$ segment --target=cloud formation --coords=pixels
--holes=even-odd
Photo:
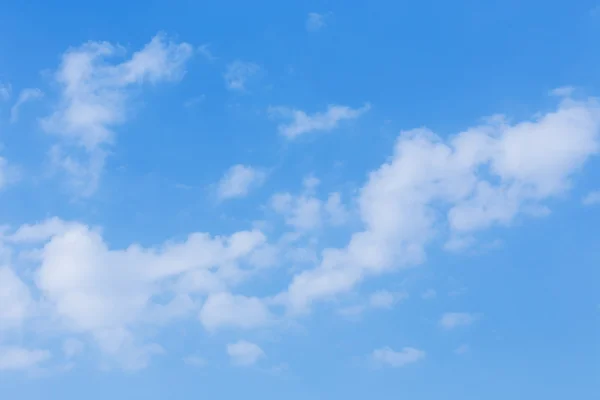
[[[264,181],[266,177],[266,173],[264,171],[254,168],[255,167],[238,164],[231,167],[225,174],[219,183],[217,189],[217,195],[220,200],[243,197],[247,195],[251,189],[260,186]]]
[[[262,358],[266,356],[264,352],[257,344],[242,340],[235,343],[228,344],[226,349],[233,365],[243,367],[247,367],[255,364]]]
[[[400,351],[395,351],[388,347],[373,350],[372,358],[377,364],[397,368],[406,366],[417,362],[425,358],[426,354],[424,351],[410,347],[405,347]]]
[[[302,135],[313,132],[327,132],[336,129],[341,121],[355,119],[359,117],[369,110],[371,106],[367,104],[362,107],[354,109],[348,106],[336,105],[328,105],[326,112],[319,112],[312,114],[308,114],[304,111],[287,107],[277,106],[279,107],[271,107],[267,110],[273,118],[286,120],[289,122],[278,125],[279,133],[289,139],[294,139]]]
[[[306,23],[305,24],[307,31],[312,32],[316,32],[320,30],[326,26],[326,15],[314,12],[310,12],[307,17]]]
[[[226,71],[224,77],[226,86],[229,90],[236,91],[242,91],[246,90],[247,82],[261,71],[261,67],[254,63],[237,60],[227,65]]]
[[[10,111],[10,123],[16,123],[19,117],[19,112],[21,108],[25,103],[39,99],[43,97],[44,93],[40,89],[34,88],[29,88],[21,91],[18,98],[16,102],[12,107]]]
[[[298,273],[280,297],[294,311],[306,310],[311,303],[349,291],[367,277],[422,263],[426,260],[426,247],[437,232],[444,232],[452,238],[463,237],[493,226],[509,226],[516,217],[532,215],[539,216],[546,200],[561,194],[570,189],[570,178],[592,156],[598,153],[600,146],[600,107],[596,99],[575,100],[567,98],[561,100],[556,110],[536,117],[531,120],[510,124],[504,117],[497,117],[445,139],[426,129],[404,131],[397,139],[392,158],[370,174],[358,197],[359,211],[364,229],[354,233],[345,247],[323,249],[320,264],[316,268]]]
[[[171,41],[163,34],[158,34],[144,48],[136,52],[128,59],[119,63],[110,63],[114,57],[125,53],[124,48],[105,42],[89,42],[79,47],[70,49],[63,55],[61,64],[55,75],[56,82],[61,88],[60,102],[53,113],[42,120],[42,128],[62,140],[51,152],[52,160],[72,178],[72,182],[79,193],[85,196],[92,194],[96,190],[104,164],[108,146],[114,143],[115,128],[129,118],[129,107],[130,89],[136,86],[179,80],[183,77],[185,64],[193,52],[193,47],[186,43],[178,43]],[[76,149],[81,149],[84,154],[77,154]]]

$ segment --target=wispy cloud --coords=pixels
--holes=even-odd
[[[478,318],[478,316],[474,314],[461,312],[452,312],[448,313],[445,313],[441,318],[439,322],[440,325],[443,329],[450,330],[463,326],[468,326],[475,322]]]
[[[243,197],[247,195],[251,189],[260,186],[264,181],[266,177],[266,173],[262,170],[249,166],[239,164],[231,167],[225,174],[219,183],[217,189],[217,195],[220,200]]]
[[[310,12],[307,17],[305,25],[307,31],[312,32],[316,32],[320,30],[326,26],[326,18],[328,14],[323,14],[315,12]]]
[[[124,52],[122,48],[106,42],[89,42],[80,47],[70,49],[63,55],[61,64],[55,76],[57,83],[62,87],[61,100],[55,111],[42,121],[42,127],[62,140],[52,151],[51,155],[56,165],[67,172],[71,177],[72,183],[80,195],[91,195],[97,187],[104,164],[105,155],[114,138],[114,127],[125,122],[128,118],[129,89],[145,83],[155,84],[164,81],[176,81],[181,79],[185,73],[184,66],[194,50],[188,43],[176,43],[170,40],[163,34],[158,34],[145,47],[121,63],[112,64],[108,61],[113,57]],[[82,151],[73,153],[74,148]]]
[[[42,98],[44,94],[40,89],[34,88],[29,88],[21,91],[18,98],[16,102],[12,107],[10,111],[10,123],[16,123],[19,117],[19,112],[22,106],[27,102]]]
[[[249,80],[257,75],[261,70],[260,66],[252,62],[234,61],[227,66],[224,76],[226,86],[229,90],[236,91],[244,91]]]
[[[212,62],[217,60],[217,59],[209,48],[211,46],[208,44],[204,44],[202,45],[197,47],[197,52],[208,60]]]
[[[338,127],[340,122],[346,120],[350,120],[358,118],[370,109],[370,105],[367,102],[363,107],[354,109],[348,106],[334,105],[329,105],[326,111],[309,114],[304,111],[281,106],[271,107],[267,110],[271,116],[275,118],[285,119],[289,122],[278,125],[278,129],[281,134],[289,139],[293,139],[301,135],[312,132],[323,131],[330,131]]]
[[[410,347],[405,347],[399,351],[395,351],[389,347],[386,347],[374,350],[371,356],[373,361],[380,365],[397,368],[406,366],[417,362],[425,358],[426,354],[424,351]]]
[[[12,89],[10,84],[8,84],[0,83],[0,101],[5,101],[9,99],[11,95]]]

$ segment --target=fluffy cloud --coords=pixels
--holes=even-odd
[[[26,103],[34,100],[39,99],[44,95],[40,89],[34,88],[29,88],[21,91],[18,98],[16,102],[12,107],[10,111],[10,123],[16,123],[19,117],[19,112],[22,106]]]
[[[257,64],[249,62],[239,61],[240,60],[232,62],[228,65],[224,76],[226,86],[229,90],[236,91],[245,91],[248,80],[257,75],[262,70]]]
[[[253,187],[259,186],[263,183],[266,176],[264,171],[248,166],[239,164],[231,167],[225,174],[219,183],[217,189],[217,197],[222,200],[226,199],[242,197],[246,196]]]
[[[451,330],[461,326],[467,326],[471,324],[476,321],[477,317],[476,315],[468,313],[451,312],[449,313],[445,313],[441,318],[439,323],[441,327],[447,330]]]
[[[298,195],[294,195],[288,192],[278,193],[272,196],[271,201],[271,208],[277,213],[283,216],[286,224],[292,227],[297,231],[309,231],[321,227],[326,221],[332,225],[340,225],[347,221],[348,215],[346,208],[341,200],[341,195],[336,192],[331,192],[325,202],[316,197],[314,190],[319,183],[318,179],[311,177],[304,179],[304,189],[302,193]]]
[[[340,121],[355,119],[359,117],[370,109],[370,104],[364,106],[356,109],[347,106],[335,105],[329,105],[324,113],[318,112],[311,115],[303,111],[286,107],[270,107],[268,111],[272,117],[288,120],[290,122],[278,125],[278,129],[281,134],[289,139],[293,139],[301,135],[312,132],[325,131],[331,131],[338,127]]]
[[[417,362],[425,358],[426,354],[424,351],[410,347],[405,347],[400,351],[395,351],[388,347],[373,350],[372,359],[378,364],[397,368],[406,366]]]
[[[107,148],[114,140],[114,128],[128,119],[128,110],[129,88],[146,83],[154,84],[164,81],[175,81],[181,79],[184,73],[184,65],[194,50],[190,44],[170,42],[165,35],[158,34],[145,47],[121,63],[109,63],[110,58],[123,53],[124,49],[106,42],[89,42],[80,47],[68,50],[62,57],[62,62],[55,76],[57,82],[62,89],[60,104],[53,113],[42,121],[42,126],[47,132],[57,135],[62,141],[60,147],[55,147],[51,154],[53,161],[70,175],[81,194],[88,195],[95,190],[103,168]],[[83,148],[83,155],[65,153],[64,147]]]
[[[144,367],[153,355],[162,353],[162,347],[145,340],[144,327],[164,324],[174,319],[189,316],[191,312],[201,310],[189,296],[205,295],[235,287],[253,273],[254,253],[259,252],[266,244],[266,237],[260,231],[240,231],[226,237],[215,237],[202,233],[191,234],[184,242],[171,242],[152,248],[144,248],[135,244],[120,250],[109,249],[99,231],[82,224],[52,219],[33,225],[25,225],[4,237],[10,243],[36,248],[33,261],[39,264],[34,273],[35,286],[44,297],[44,309],[55,327],[66,332],[86,335],[112,361],[124,368],[135,369]],[[209,329],[230,325],[246,327],[266,321],[268,313],[258,300],[215,293],[205,303],[201,313],[201,319]],[[18,326],[29,315],[32,304],[28,289],[9,268],[2,268],[0,275],[0,326]],[[159,304],[154,300],[158,296],[167,300]],[[69,344],[66,352],[73,353],[74,346]],[[226,312],[234,313],[228,317]],[[246,313],[239,314],[240,309]]]
[[[257,345],[253,343],[246,341],[242,340],[235,343],[228,344],[226,349],[232,363],[237,366],[250,366],[258,362],[261,358],[265,357],[264,351]]]
[[[301,272],[295,276],[287,291],[278,295],[294,311],[306,310],[313,301],[328,298],[351,289],[366,276],[380,274],[399,268],[422,263],[426,257],[425,248],[436,234],[447,232],[454,237],[465,236],[495,225],[508,225],[519,215],[538,214],[545,200],[565,192],[570,186],[570,178],[588,158],[598,153],[600,133],[600,108],[596,99],[575,100],[567,98],[561,100],[556,110],[540,115],[529,121],[510,124],[502,117],[496,117],[445,140],[426,129],[403,132],[397,140],[392,158],[371,174],[360,192],[358,203],[364,230],[354,233],[344,248],[328,248],[322,251],[320,265],[314,269]]]

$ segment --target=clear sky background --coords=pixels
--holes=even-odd
[[[600,392],[600,90],[600,4],[594,1],[293,1],[76,1],[6,0],[0,3],[0,399],[37,399],[403,399],[414,400],[597,399]]]

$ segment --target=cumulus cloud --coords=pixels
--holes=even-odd
[[[226,349],[232,363],[237,366],[250,366],[256,364],[261,358],[265,357],[264,351],[257,345],[253,343],[246,341],[242,340],[235,343],[228,344]]]
[[[113,143],[115,134],[114,128],[126,121],[129,115],[128,108],[131,88],[144,84],[154,84],[165,81],[177,81],[183,77],[185,64],[193,52],[192,46],[186,43],[176,43],[170,40],[163,34],[158,34],[144,48],[136,52],[128,59],[120,63],[111,63],[112,58],[124,53],[124,49],[106,42],[89,42],[79,47],[70,49],[63,54],[61,64],[55,75],[56,80],[62,89],[60,102],[53,113],[42,121],[42,126],[46,131],[55,135],[61,140],[60,146],[54,148],[51,155],[55,164],[71,175],[73,183],[81,194],[88,195],[95,191],[103,168],[107,147]],[[73,154],[73,148],[83,149],[83,154]],[[65,147],[70,148],[72,152],[66,153]]]
[[[395,351],[389,347],[386,347],[374,350],[371,357],[377,364],[397,368],[406,366],[417,362],[425,358],[426,354],[424,351],[410,347],[405,347],[400,351]]]
[[[263,171],[254,167],[238,164],[231,167],[225,174],[219,183],[217,189],[217,197],[222,200],[243,197],[247,195],[251,189],[260,186],[264,181],[267,174]]]
[[[340,193],[334,192],[329,194],[326,201],[319,199],[315,194],[315,188],[319,183],[318,179],[311,176],[304,180],[304,189],[302,193],[295,195],[288,192],[278,193],[272,196],[270,203],[273,210],[277,213],[283,216],[285,223],[289,226],[300,232],[313,230],[319,228],[325,224],[329,224],[335,226],[344,224],[348,217],[348,212],[345,205],[342,202]]]
[[[461,312],[450,312],[442,315],[439,323],[442,328],[447,330],[451,330],[462,326],[466,326],[470,325],[477,320],[478,317],[474,314]]]
[[[19,117],[19,112],[22,106],[26,103],[38,99],[42,98],[44,94],[40,89],[34,88],[29,88],[21,91],[18,98],[16,102],[12,107],[10,111],[10,123],[16,123]]]
[[[31,250],[27,275],[8,262],[0,270],[0,328],[21,329],[32,315],[43,313],[54,329],[95,349],[107,363],[130,369],[144,368],[153,357],[166,351],[156,341],[159,328],[180,318],[196,319],[209,331],[258,328],[301,311],[310,311],[312,304],[354,290],[363,279],[423,263],[434,238],[477,241],[479,231],[496,226],[506,226],[546,206],[546,201],[570,190],[572,176],[599,150],[600,108],[596,100],[563,98],[554,110],[522,122],[510,123],[504,118],[494,118],[444,139],[424,128],[400,133],[390,158],[369,174],[356,199],[359,228],[340,247],[328,247],[317,253],[317,248],[294,248],[304,263],[313,264],[308,270],[296,271],[289,284],[271,298],[237,294],[242,286],[280,255],[295,245],[293,238],[273,246],[262,231],[255,229],[219,236],[199,232],[152,246],[134,243],[124,246],[112,246],[99,228],[54,218],[13,229],[3,229],[0,244]],[[299,194],[284,192],[274,195],[269,205],[294,231],[287,237],[302,236],[305,232],[345,222],[349,214],[337,191],[320,197],[317,178],[309,178]],[[161,80],[153,73],[98,61],[99,66],[82,57],[92,75],[106,68],[98,79],[112,81],[116,76],[128,83],[136,76],[150,81]],[[424,351],[409,347],[397,352],[389,348],[375,350],[371,356],[381,364],[400,367],[424,358]],[[45,351],[3,347],[0,356],[0,364],[34,366],[50,358]],[[256,344],[244,341],[230,344],[226,350],[234,365],[252,365],[266,355]],[[102,128],[89,138],[77,129],[67,134],[83,148],[100,149],[110,144],[113,126],[101,118],[94,126],[108,129],[108,136],[102,136]],[[372,294],[362,308],[388,308],[402,299],[403,294],[383,290]],[[474,323],[478,315],[468,313],[447,313],[440,317],[440,327],[449,330]],[[63,348],[66,357],[74,357],[81,350],[73,342]],[[431,299],[436,293],[429,289],[422,297]],[[126,72],[113,73],[115,68]],[[86,77],[75,81],[88,82]]]
[[[256,299],[220,294],[222,290],[233,288],[253,274],[254,254],[267,245],[265,236],[260,231],[240,231],[229,236],[213,237],[204,233],[192,233],[186,240],[179,242],[170,241],[157,247],[145,248],[135,244],[123,249],[112,250],[105,242],[99,230],[81,224],[52,219],[33,225],[26,225],[4,236],[10,243],[34,245],[36,250],[34,284],[44,299],[44,309],[56,328],[68,333],[82,334],[93,342],[111,361],[126,369],[144,368],[153,356],[163,351],[159,345],[149,342],[143,333],[145,327],[166,324],[174,319],[189,316],[192,311],[200,312],[200,308],[189,296],[210,295],[202,308],[201,319],[211,329],[229,325],[247,327],[262,323],[268,314]],[[9,268],[2,268],[0,275],[0,326],[19,326],[28,315],[33,304],[27,287]],[[157,305],[154,300],[158,295],[166,300]],[[74,346],[68,345],[67,353],[73,353]],[[239,309],[247,313],[239,315]],[[226,312],[234,313],[228,317]]]
[[[570,189],[570,179],[592,155],[598,154],[600,133],[600,107],[596,99],[575,100],[567,98],[560,101],[557,109],[529,120],[511,124],[501,117],[487,119],[485,123],[468,129],[444,140],[426,128],[403,132],[397,140],[392,158],[371,173],[358,198],[359,213],[365,229],[353,234],[345,247],[323,249],[319,267],[296,274],[287,290],[278,296],[295,311],[307,310],[312,302],[351,290],[365,277],[424,262],[426,258],[425,248],[437,233],[446,231],[451,235],[474,235],[478,231],[494,226],[508,226],[516,217],[531,215],[531,210],[544,206],[544,201]]]
[[[229,90],[236,91],[244,91],[249,80],[257,75],[261,70],[260,66],[254,63],[241,61],[238,60],[228,64],[224,76],[226,86]]]
[[[342,120],[352,120],[358,118],[370,109],[370,105],[366,103],[363,107],[354,109],[348,106],[336,105],[329,105],[326,111],[309,114],[301,110],[281,106],[275,107],[269,107],[268,112],[274,118],[283,119],[289,122],[283,123],[278,126],[279,132],[288,139],[293,139],[308,133],[321,131],[324,132],[331,131],[337,128]]]

